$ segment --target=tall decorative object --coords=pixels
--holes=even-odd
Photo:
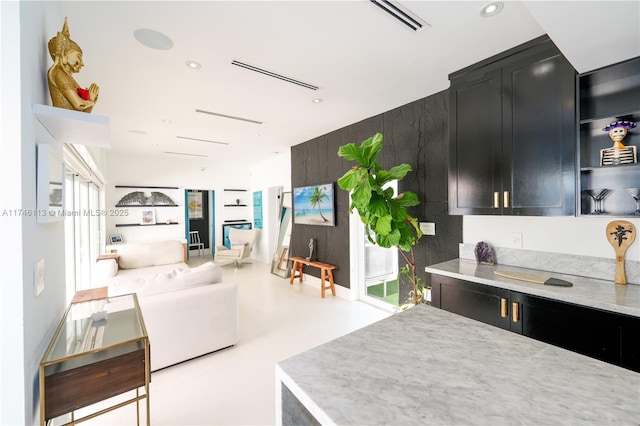
[[[315,259],[315,252],[314,254],[315,246],[315,239],[311,238],[309,241],[308,248],[309,246],[309,256],[305,259],[309,261],[314,261]]]
[[[622,140],[626,137],[628,130],[632,129],[636,127],[636,123],[625,120],[619,120],[611,123],[601,130],[606,131],[613,142],[613,146],[609,148],[600,150],[600,162],[602,166],[611,165],[632,164],[637,162],[637,148],[634,146],[626,146],[622,144]]]
[[[615,284],[626,284],[625,263],[625,255],[627,250],[633,243],[636,237],[636,231],[635,227],[631,222],[618,220],[609,223],[606,228],[607,239],[615,251],[616,259],[616,267],[614,280]]]
[[[48,49],[54,63],[48,70],[47,75],[49,90],[53,105],[56,107],[90,113],[98,100],[99,88],[94,82],[87,88],[82,88],[75,80],[71,74],[79,72],[84,65],[82,59],[83,53],[79,45],[70,38],[68,23],[66,16],[62,30],[48,42]]]

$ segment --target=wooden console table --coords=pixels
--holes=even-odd
[[[292,285],[296,276],[297,271],[300,284],[303,279],[303,269],[304,265],[315,267],[321,269],[321,295],[323,299],[325,296],[325,290],[330,289],[334,297],[336,294],[334,281],[332,271],[337,268],[337,266],[317,261],[310,261],[304,258],[295,256],[290,258],[293,262],[292,273],[290,279],[290,284]]]
[[[94,289],[77,295],[79,300],[85,300],[70,305],[41,361],[39,370],[40,410],[40,425],[45,426],[53,418],[70,415],[70,424],[76,424],[129,404],[136,404],[137,424],[141,423],[139,401],[146,400],[146,424],[150,425],[149,387],[151,378],[150,371],[150,344],[136,295],[132,294],[107,298],[101,297],[103,289]],[[75,411],[120,394],[135,390],[135,395],[124,401],[76,419]]]

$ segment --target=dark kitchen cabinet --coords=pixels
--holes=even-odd
[[[637,208],[631,193],[624,188],[640,188],[640,163],[601,166],[600,151],[613,145],[607,131],[602,130],[610,123],[619,120],[626,120],[638,123],[640,119],[640,57],[579,75],[580,141],[579,145],[580,155],[580,192],[579,215],[602,214],[616,216],[632,216]],[[622,143],[626,146],[636,146],[636,151],[640,150],[640,126],[629,131]],[[604,199],[596,212],[595,200],[586,191],[608,189],[612,191]]]
[[[432,305],[439,308],[520,334],[594,358],[635,371],[640,373],[640,342],[637,337],[640,333],[640,318],[559,301],[500,288],[433,274],[432,279]]]
[[[575,71],[547,36],[543,36],[494,57],[450,75],[449,214],[524,215],[573,215],[575,211],[575,122]]]
[[[510,321],[508,314],[509,290],[484,285],[448,277],[432,275],[432,305],[445,310],[492,325],[505,329],[510,329]]]

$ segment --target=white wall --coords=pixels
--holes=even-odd
[[[523,249],[546,252],[598,257],[615,259],[614,251],[607,239],[605,230],[608,223],[613,220],[627,220],[634,224],[636,229],[640,230],[640,218],[588,217],[523,217],[501,216],[463,216],[463,243],[474,244],[480,241],[485,241],[496,247],[509,247],[509,233],[513,232],[522,233]],[[640,261],[640,239],[636,238],[634,244],[628,249],[626,259]]]
[[[21,219],[16,216],[7,217],[3,214],[0,218],[0,224],[3,240],[1,245],[0,266],[3,272],[0,288],[0,424],[24,424],[24,402],[25,398],[23,326],[21,319],[23,314],[22,303],[22,250]],[[21,206],[21,180],[15,178],[21,174],[21,160],[20,127],[20,67],[15,65],[10,68],[7,64],[20,64],[19,23],[19,6],[17,2],[0,2],[0,142],[0,208],[3,212],[12,210]]]
[[[3,239],[1,260],[3,275],[1,289],[0,308],[0,424],[33,424],[39,422],[38,397],[38,367],[45,349],[65,309],[66,303],[65,294],[64,221],[39,225],[35,216],[28,213],[36,211],[36,143],[48,143],[61,155],[61,145],[52,139],[31,113],[32,103],[48,103],[46,72],[51,62],[45,45],[51,36],[61,29],[64,18],[59,11],[59,5],[45,2],[0,2],[2,25],[1,55],[2,61],[1,92],[2,152],[0,158],[2,174],[0,185],[3,214],[0,218]],[[41,259],[45,259],[45,289],[37,298],[33,291],[34,264]],[[16,216],[16,211],[27,213]]]
[[[157,220],[162,220],[166,218],[177,219],[180,225],[176,226],[134,227],[115,227],[115,223],[136,222],[142,210],[128,209],[134,220],[108,215],[106,219],[106,234],[120,233],[124,235],[126,241],[147,241],[165,239],[185,239],[184,189],[214,190],[216,198],[215,218],[216,244],[222,244],[221,225],[223,220],[233,214],[222,207],[225,188],[234,188],[247,189],[250,195],[250,175],[249,170],[244,173],[239,172],[238,168],[232,165],[209,167],[206,162],[174,156],[150,157],[115,154],[107,151],[105,172],[106,186],[106,209],[108,214],[127,190],[115,189],[114,185],[133,185],[179,187],[179,190],[158,190],[172,197],[179,207],[168,207],[155,208]],[[248,213],[253,214],[248,207]],[[146,189],[147,194],[151,190]],[[251,215],[248,219],[253,220]]]
[[[261,262],[270,263],[272,260],[275,247],[276,234],[279,227],[277,220],[278,218],[272,215],[279,215],[279,200],[269,196],[270,193],[269,188],[282,187],[284,192],[291,192],[291,159],[290,150],[274,157],[262,161],[251,166],[251,185],[252,191],[262,191],[263,207],[263,229],[261,233],[261,237],[254,249],[252,256]]]

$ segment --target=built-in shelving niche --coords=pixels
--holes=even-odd
[[[640,124],[640,57],[579,75],[579,86],[580,100],[579,105],[580,129],[579,133],[580,165],[579,172],[580,196],[578,210],[580,215],[594,216],[595,204],[593,200],[585,191],[591,189],[609,189],[613,190],[602,202],[602,216],[622,216],[639,217],[632,215],[636,208],[635,200],[624,188],[640,186],[640,163],[608,166],[600,166],[600,150],[613,146],[608,133],[602,130],[608,124],[617,120],[629,120]],[[640,152],[640,126],[629,131],[622,143],[627,146],[636,146],[636,150]]]

